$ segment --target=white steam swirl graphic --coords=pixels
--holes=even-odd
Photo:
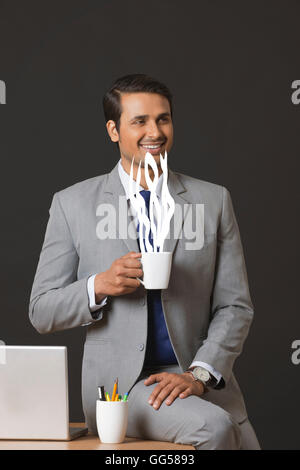
[[[158,182],[158,170],[156,162],[151,153],[147,152],[145,158],[145,178],[150,192],[149,211],[150,221],[147,215],[145,200],[139,193],[139,189],[141,174],[140,168],[141,162],[139,164],[136,181],[136,195],[134,194],[133,185],[133,168],[134,156],[131,165],[129,187],[129,195],[131,203],[137,214],[139,225],[139,239],[141,252],[162,252],[165,239],[169,231],[170,223],[175,210],[175,204],[174,200],[170,194],[167,183],[168,179],[167,154],[166,151],[164,159],[160,153],[160,161],[163,172],[163,177],[161,197],[161,201],[159,201],[156,193],[156,189]],[[154,174],[154,179],[151,181],[148,168],[150,165]],[[153,248],[149,241],[150,227],[153,237]],[[145,236],[146,250],[143,237],[143,224],[145,227]]]

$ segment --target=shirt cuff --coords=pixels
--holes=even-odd
[[[217,384],[216,384],[217,386],[222,378],[222,375],[211,366],[208,364],[204,362],[198,361],[194,361],[190,366],[191,369],[191,367],[200,366],[204,368],[210,372],[216,379],[217,380]]]
[[[107,296],[99,303],[101,304],[96,304],[95,298],[94,281],[96,274],[89,277],[88,280],[87,286],[89,299],[89,308],[91,312],[94,312],[104,306],[107,302]]]
[[[103,306],[107,303],[107,296],[99,303],[101,304],[96,304],[95,299],[94,281],[96,274],[89,277],[87,282],[87,286],[89,301],[89,307],[93,321],[86,323],[85,323],[80,326],[88,326],[93,323],[93,322],[101,319],[102,317],[102,312],[100,311]]]

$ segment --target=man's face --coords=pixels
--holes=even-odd
[[[170,110],[170,106],[168,100],[162,95],[150,93],[126,93],[121,95],[121,103],[122,111],[120,119],[120,127],[117,142],[118,142],[122,159],[129,169],[134,155],[136,165],[141,161],[141,166],[144,167],[144,160],[146,152],[150,152],[158,165],[160,167],[160,154],[164,155],[165,149],[168,155],[173,143],[173,125]]]

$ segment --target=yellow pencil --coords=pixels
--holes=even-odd
[[[114,401],[118,401],[118,399],[119,395],[117,393]]]
[[[106,397],[107,401],[111,401],[109,395],[107,391],[106,393]]]
[[[112,396],[111,401],[114,401],[115,399],[117,389],[118,383],[118,378],[117,378],[114,385]]]

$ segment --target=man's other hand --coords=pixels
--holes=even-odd
[[[152,392],[147,402],[157,410],[158,410],[164,399],[167,405],[171,405],[174,400],[179,396],[181,398],[185,398],[191,395],[201,396],[204,392],[204,386],[200,381],[196,381],[192,378],[191,374],[186,372],[182,374],[171,373],[163,372],[164,373],[153,374],[148,377],[144,382],[145,385],[150,385],[158,381],[159,383]]]

